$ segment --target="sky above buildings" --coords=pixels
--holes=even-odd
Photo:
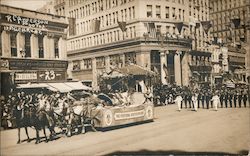
[[[46,4],[49,0],[0,0],[0,3],[4,5],[8,5],[10,6],[22,8],[31,10],[35,10],[42,7],[42,6]]]

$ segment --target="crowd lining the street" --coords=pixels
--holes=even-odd
[[[156,85],[153,90],[153,95],[150,93],[152,97],[149,97],[150,101],[153,99],[153,103],[157,106],[160,105],[177,104],[179,111],[184,108],[188,108],[192,109],[196,111],[199,109],[206,109],[213,108],[218,111],[218,107],[220,108],[225,108],[248,107],[247,104],[250,108],[250,97],[248,88],[246,87],[228,88],[224,86],[218,89],[206,87],[204,87],[197,89],[192,89],[188,87],[182,87],[174,84],[172,85]],[[59,108],[69,104],[69,99],[67,94],[52,93],[40,92],[32,92],[28,93],[23,91],[15,92],[6,97],[1,96],[1,105],[0,109],[1,121],[1,127],[8,128],[15,127],[15,120],[13,117],[13,108],[21,109],[24,107],[28,108],[33,106],[38,107],[44,106],[45,110],[47,106],[53,106],[53,108],[63,109]],[[147,98],[147,95],[144,96]]]

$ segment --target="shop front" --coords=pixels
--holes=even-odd
[[[65,82],[67,77],[66,72],[68,64],[68,62],[67,61],[57,60],[51,60],[31,59],[9,58],[1,58],[1,94],[5,95],[8,94],[16,88],[19,84],[36,83],[40,83],[61,82]]]

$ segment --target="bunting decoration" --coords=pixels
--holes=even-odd
[[[149,23],[144,23],[144,25],[147,29],[147,30],[149,37],[157,38],[156,37],[156,30],[155,23],[151,22]]]
[[[71,36],[72,35],[76,35],[76,19],[74,18],[68,18],[69,24],[69,35]]]
[[[93,29],[94,27],[94,33],[96,33],[100,31],[100,20],[95,20],[93,24],[94,24]]]
[[[118,24],[120,28],[122,31],[123,32],[125,32],[127,30],[126,26],[126,22],[119,22],[118,20]]]
[[[179,23],[175,23],[175,27],[176,27],[179,33],[180,35],[184,24],[182,23],[184,22],[177,22]]]
[[[213,26],[212,25],[210,21],[202,21],[201,24],[206,34],[208,34],[209,29]]]
[[[231,19],[232,22],[234,26],[234,28],[238,28],[240,25],[240,19],[238,18],[236,19]]]

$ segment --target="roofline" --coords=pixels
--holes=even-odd
[[[3,7],[1,6],[5,7],[17,9],[27,11],[36,13],[46,15],[52,16],[61,17],[66,19],[66,16],[61,16],[53,14],[45,13],[34,10],[32,10],[21,8],[8,5],[0,4],[0,7]]]

